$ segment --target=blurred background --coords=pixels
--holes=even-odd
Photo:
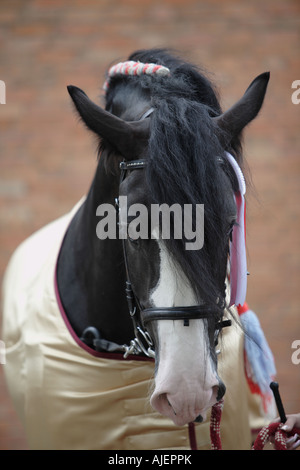
[[[77,120],[65,86],[72,84],[84,89],[90,98],[101,104],[102,86],[106,69],[110,65],[126,58],[133,51],[140,48],[169,47],[176,49],[184,57],[209,71],[220,92],[223,110],[239,99],[255,76],[267,70],[272,73],[263,111],[244,133],[245,153],[252,175],[255,190],[248,196],[247,215],[247,245],[250,276],[248,280],[248,302],[258,315],[275,357],[281,394],[287,413],[300,412],[300,365],[292,362],[292,342],[300,339],[299,213],[300,139],[299,127],[300,105],[292,103],[292,83],[300,78],[299,42],[300,24],[300,0],[211,0],[71,0],[0,0],[0,79],[6,83],[6,104],[0,105],[0,283],[10,256],[20,242],[38,228],[68,211],[88,189],[96,167],[96,144],[92,137]],[[3,378],[3,366],[0,366],[0,449],[28,449],[23,431],[9,399]]]

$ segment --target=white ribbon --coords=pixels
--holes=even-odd
[[[245,201],[244,196],[246,192],[246,186],[244,177],[241,169],[233,156],[227,152],[224,153],[226,157],[233,169],[237,178],[239,186],[239,192],[235,194],[235,199],[237,207],[237,219],[233,229],[232,237],[232,241],[230,244],[230,289],[231,291],[230,306],[235,304],[236,306],[244,304],[246,299],[247,283],[247,263],[245,237]]]

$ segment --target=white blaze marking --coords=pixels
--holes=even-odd
[[[186,306],[191,306],[197,304],[195,295],[191,288],[187,279],[183,272],[180,272],[174,261],[168,252],[164,243],[160,241],[157,241],[160,251],[160,277],[157,285],[153,290],[150,296],[150,299],[154,306],[159,307]],[[155,231],[151,234],[157,238]]]
[[[176,424],[181,425],[189,422],[197,417],[201,412],[205,417],[205,410],[211,406],[215,401],[216,392],[211,390],[218,385],[217,377],[208,352],[204,320],[190,320],[190,327],[185,327],[182,320],[162,320],[157,322],[157,328],[159,340],[159,365],[155,383],[155,389],[151,401],[153,406],[161,413],[170,417]],[[168,252],[164,243],[157,239],[160,251],[160,275],[157,285],[152,291],[150,297],[151,302],[154,307],[191,306],[197,304],[195,295],[186,277],[178,268]],[[167,395],[168,401],[162,397]],[[165,404],[169,402],[171,406]]]

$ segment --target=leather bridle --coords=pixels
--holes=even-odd
[[[189,326],[189,320],[194,319],[207,319],[214,315],[218,318],[215,323],[215,334],[214,339],[215,345],[217,345],[219,332],[223,328],[231,325],[231,320],[221,320],[224,311],[217,305],[209,305],[205,304],[189,306],[142,308],[138,298],[134,292],[130,279],[125,237],[122,241],[126,275],[126,284],[125,291],[128,305],[129,313],[133,323],[135,337],[131,342],[129,346],[124,345],[125,351],[124,355],[125,359],[129,354],[139,354],[143,353],[149,357],[155,358],[154,343],[146,328],[147,324],[153,321],[159,320],[183,320],[185,326]],[[144,169],[148,161],[144,159],[129,161],[122,161],[120,164],[121,175],[120,176],[120,185],[124,181],[127,171],[138,170]],[[116,207],[119,211],[119,205],[118,198],[116,198]]]

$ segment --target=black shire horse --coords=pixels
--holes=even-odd
[[[4,338],[7,348],[6,374],[9,387],[33,448],[136,448],[185,447],[193,429],[204,426],[191,424],[205,420],[207,412],[225,394],[226,366],[217,372],[217,341],[220,330],[230,322],[223,316],[229,306],[226,284],[230,242],[240,224],[236,196],[240,191],[239,173],[242,167],[241,132],[261,109],[269,77],[268,72],[258,76],[237,103],[223,114],[212,84],[197,68],[164,50],[146,50],[134,52],[126,62],[110,69],[106,84],[106,110],[92,102],[83,91],[70,85],[68,91],[83,122],[99,139],[99,157],[96,172],[88,194],[70,214],[44,228],[24,243],[15,254],[6,275],[4,286]],[[241,367],[235,364],[242,354],[231,338],[219,359],[231,370],[230,382],[238,381],[236,397],[230,383],[226,383],[228,402],[237,407],[242,391]],[[224,329],[222,337],[241,334],[233,327]],[[150,401],[152,408],[147,410],[149,381],[154,374]],[[244,432],[237,426],[235,441],[237,448]],[[240,411],[235,421],[246,422]]]

